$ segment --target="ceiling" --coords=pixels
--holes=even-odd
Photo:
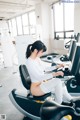
[[[0,20],[4,20],[9,19],[13,17],[21,14],[24,13],[29,10],[35,7],[36,4],[40,4],[42,2],[48,2],[46,3],[51,4],[56,1],[58,0],[0,0]]]

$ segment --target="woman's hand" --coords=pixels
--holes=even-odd
[[[56,76],[64,76],[64,73],[61,71],[60,71],[53,73],[54,78]]]
[[[55,67],[59,68],[64,67],[64,64],[60,64]]]

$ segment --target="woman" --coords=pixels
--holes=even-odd
[[[51,92],[55,93],[55,101],[59,103],[60,104],[62,103],[63,99],[65,99],[69,101],[73,98],[69,95],[65,85],[63,87],[62,85],[62,81],[58,78],[55,77],[58,76],[62,76],[65,74],[61,71],[57,72],[51,72],[53,73],[49,72],[59,67],[61,67],[64,65],[53,66],[49,67],[42,61],[41,61],[40,57],[42,56],[43,52],[47,51],[46,50],[46,46],[40,41],[37,41],[32,44],[28,45],[26,53],[27,61],[27,65],[28,71],[30,75],[31,79],[31,88],[30,88],[32,95],[39,96],[43,95],[47,93]]]

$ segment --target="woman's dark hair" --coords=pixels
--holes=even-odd
[[[33,44],[29,44],[27,48],[26,55],[26,57],[27,59],[36,48],[38,51],[43,50],[44,53],[47,49],[45,45],[44,46],[44,42],[43,44],[39,39],[37,42],[36,40]]]

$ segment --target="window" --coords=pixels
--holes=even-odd
[[[73,32],[69,31],[71,32],[66,32],[66,37],[69,38],[70,36],[70,39],[73,35],[74,37],[74,32]]]
[[[29,34],[29,25],[28,27],[29,21],[28,22],[29,18],[28,20],[28,14],[27,13],[23,15],[22,14],[22,18],[23,30],[24,35],[25,34]]]
[[[65,30],[74,30],[74,4],[64,4],[65,18]]]
[[[17,26],[18,35],[22,35],[23,34],[22,29],[22,25],[21,16],[20,16],[16,18]]]
[[[9,20],[8,23],[9,28],[9,32],[13,31],[12,30],[11,20]]]
[[[63,4],[59,5],[59,3],[56,3],[54,6],[55,16],[54,14],[55,18],[55,31],[63,31]]]
[[[14,17],[11,21],[12,25],[12,30],[13,36],[16,36],[17,34],[16,21]]]
[[[57,3],[53,5],[54,19],[54,38],[58,40],[61,39],[70,39],[74,37],[74,3],[70,4],[71,3]]]
[[[35,34],[36,30],[36,18],[34,10],[33,12],[29,12],[29,18],[30,30],[30,34]]]
[[[56,32],[56,37],[60,36],[58,37],[63,38],[64,36],[63,32],[59,33],[61,32]]]
[[[30,34],[34,36],[36,35],[36,20],[35,11],[32,11],[28,12],[20,16],[14,18],[10,20],[8,20],[9,29],[10,31],[13,35],[13,36],[25,34]]]

